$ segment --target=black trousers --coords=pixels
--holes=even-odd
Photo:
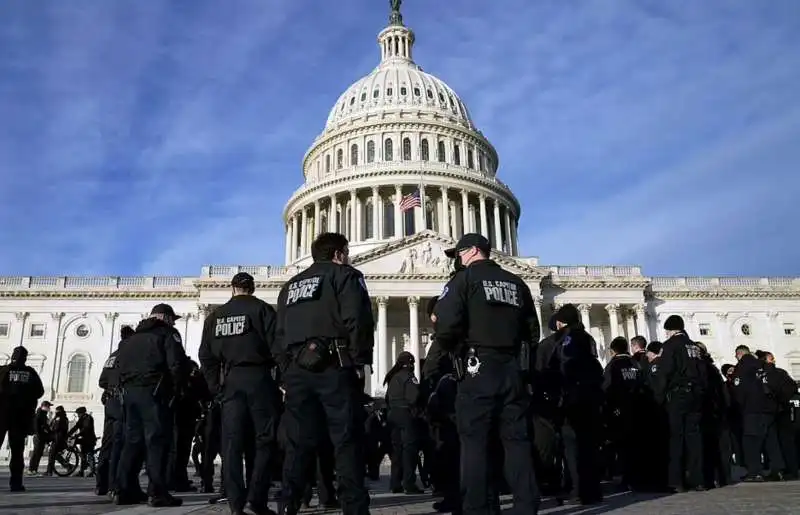
[[[361,441],[364,430],[363,419],[356,411],[362,408],[357,404],[358,380],[353,370],[331,367],[319,372],[311,372],[291,363],[285,372],[284,379],[286,389],[285,408],[287,441],[284,471],[284,500],[298,506],[305,490],[308,468],[318,441],[318,426],[326,423],[335,452],[335,461],[343,513],[347,515],[363,515],[368,513],[369,496],[364,484],[364,465]],[[320,421],[320,405],[325,419]]]
[[[153,396],[153,387],[128,386],[126,390],[123,403],[125,418],[125,440],[119,466],[121,498],[139,491],[138,474],[141,464],[141,448],[146,449],[146,468],[149,481],[148,496],[163,496],[168,494],[166,479],[167,460],[169,449],[169,439],[172,432],[172,414],[165,403],[156,400]]]
[[[12,488],[22,486],[23,482],[23,472],[25,467],[24,460],[24,452],[25,440],[30,425],[24,414],[17,420],[10,420],[5,413],[0,420],[0,448],[5,440],[6,435],[8,435],[10,455],[9,467],[10,469],[10,478],[9,483]]]
[[[388,418],[392,443],[390,489],[414,489],[416,485],[416,471],[419,453],[419,445],[418,428],[415,418],[409,408],[395,408],[389,407]]]
[[[459,477],[454,471],[460,471],[460,442],[457,427],[454,419],[450,420],[441,419],[432,424],[432,428],[436,445],[433,462],[435,468],[436,486],[443,493],[445,502],[451,505],[460,505],[460,486]]]
[[[203,484],[203,488],[209,491],[213,489],[213,483],[215,468],[214,462],[217,456],[220,454],[222,441],[221,440],[222,423],[221,416],[221,405],[215,402],[208,409],[204,428],[202,456],[201,463],[201,480]],[[224,492],[224,482],[223,480],[221,492]]]
[[[121,404],[118,399],[112,397],[107,400],[105,406],[104,426],[100,453],[96,471],[96,489],[100,492],[114,491],[118,489],[117,480],[117,471],[124,442],[124,433],[123,412]]]
[[[191,454],[191,449],[196,421],[195,411],[190,407],[178,405],[175,411],[172,436],[168,461],[168,475],[167,482],[170,490],[182,490],[188,488],[190,484],[187,471],[188,464]]]
[[[270,485],[269,470],[271,452],[276,443],[278,421],[279,391],[266,367],[232,367],[227,376],[223,392],[221,412],[222,426],[222,451],[224,467],[224,487],[232,510],[242,510],[248,501],[259,508],[267,505]],[[246,483],[243,464],[248,438],[254,439],[255,451],[253,468],[249,477],[250,481]]]
[[[37,435],[34,435],[33,440],[34,444],[30,460],[29,469],[32,472],[38,472],[38,468],[44,453],[44,449],[49,440],[48,436],[41,434]]]
[[[457,426],[461,442],[461,487],[463,495],[463,513],[468,515],[489,514],[494,512],[489,500],[492,481],[492,468],[490,464],[490,439],[493,428],[497,428],[505,453],[504,470],[514,501],[513,513],[526,514],[537,513],[540,497],[533,468],[531,447],[526,416],[530,401],[522,380],[516,357],[481,349],[477,357],[481,361],[476,375],[468,374],[460,384],[456,401]]]
[[[772,472],[780,472],[786,467],[781,451],[774,414],[756,413],[744,413],[742,418],[743,422],[742,427],[743,431],[742,442],[748,476],[761,474],[762,470],[761,454],[763,449]]]
[[[680,489],[686,486],[693,488],[703,485],[703,473],[702,468],[703,446],[701,427],[701,418],[702,400],[699,395],[688,392],[671,392],[665,406],[667,414],[669,432],[669,455],[668,478],[669,486]]]
[[[784,472],[788,475],[793,477],[798,475],[798,467],[797,448],[795,440],[795,430],[791,418],[791,413],[788,411],[780,411],[776,417],[776,427],[781,450],[784,458],[785,466]]]
[[[316,484],[318,489],[318,496],[320,505],[325,505],[336,501],[336,496],[333,485],[334,479],[334,451],[333,446],[326,434],[325,437],[319,444],[316,449],[316,459],[312,460],[308,472],[308,481],[303,501],[309,505],[313,494],[313,485]]]
[[[602,500],[602,492],[600,486],[601,476],[600,453],[599,449],[602,426],[599,407],[590,403],[584,404],[578,403],[565,408],[564,422],[561,428],[561,436],[567,473],[564,478],[564,490],[569,491],[571,496],[579,498],[583,503],[594,503]]]

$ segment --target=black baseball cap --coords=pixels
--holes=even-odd
[[[150,314],[160,314],[169,316],[176,320],[182,318],[182,317],[176,314],[171,306],[168,304],[161,303],[163,304],[158,304],[153,307]]]
[[[255,282],[254,277],[250,274],[246,272],[239,272],[233,276],[231,282],[231,286],[235,288],[248,289],[255,289]]]
[[[454,258],[457,252],[473,247],[477,248],[488,255],[491,250],[491,245],[488,239],[477,233],[468,233],[461,237],[454,248],[446,249],[444,254],[449,258]]]

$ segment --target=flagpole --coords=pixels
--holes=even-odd
[[[420,180],[419,184],[420,198],[420,204],[422,211],[422,222],[423,226],[421,230],[427,230],[427,219],[426,206],[424,184],[424,180],[423,167],[424,163],[420,158]]]

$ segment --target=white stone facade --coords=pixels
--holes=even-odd
[[[465,232],[481,232],[493,242],[497,262],[521,276],[530,285],[543,326],[559,303],[575,303],[601,348],[616,336],[643,335],[650,340],[663,338],[663,320],[673,313],[684,315],[690,336],[705,343],[718,363],[733,361],[734,347],[741,343],[773,352],[779,364],[800,379],[800,278],[685,278],[645,277],[637,266],[543,266],[537,258],[520,257],[516,238],[521,206],[511,191],[496,178],[499,160],[493,147],[476,128],[463,103],[448,85],[421,70],[411,59],[415,35],[405,26],[394,24],[379,34],[380,64],[372,73],[358,81],[342,95],[330,113],[327,125],[303,159],[304,184],[290,197],[285,210],[286,238],[285,265],[273,266],[205,266],[198,277],[0,277],[0,364],[17,344],[28,347],[30,364],[39,370],[49,399],[71,411],[82,405],[100,415],[98,380],[102,363],[118,341],[120,326],[137,324],[157,302],[168,302],[184,317],[177,325],[189,354],[196,357],[207,307],[225,302],[230,296],[229,280],[236,272],[247,271],[257,279],[257,295],[273,304],[284,281],[310,262],[310,241],[323,230],[341,231],[350,237],[354,264],[366,275],[376,319],[375,370],[367,384],[371,394],[382,392],[382,378],[402,349],[423,356],[431,326],[423,313],[426,301],[440,293],[450,270],[442,252]],[[424,191],[422,207],[401,213],[399,199],[419,188]]]

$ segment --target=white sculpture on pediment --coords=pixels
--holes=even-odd
[[[434,255],[434,248],[429,241],[424,243],[419,247],[412,248],[407,251],[400,268],[399,273],[407,274],[424,273],[438,274],[443,273],[449,273],[449,260],[442,255]]]

